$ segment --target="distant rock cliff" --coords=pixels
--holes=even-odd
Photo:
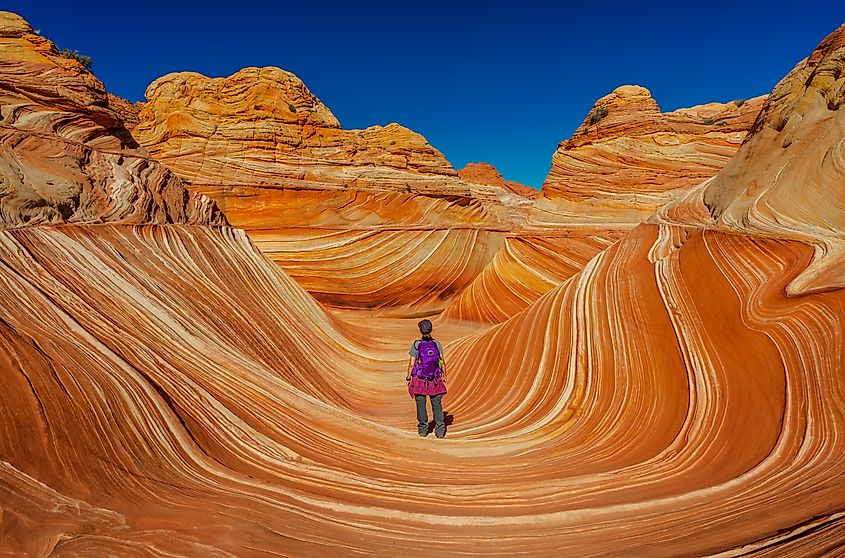
[[[455,202],[454,211],[466,215],[460,220],[476,222],[508,222],[500,191],[462,181],[447,159],[420,135],[396,123],[359,130],[344,130],[331,112],[295,75],[274,67],[262,68],[246,68],[226,78],[211,78],[188,72],[167,75],[153,82],[147,90],[147,101],[139,115],[139,123],[133,134],[156,157],[195,187],[207,189],[209,194],[219,199],[227,195],[226,190],[238,187],[281,189],[349,189],[376,193],[419,194]]]
[[[539,195],[539,191],[535,189],[517,182],[505,180],[501,174],[494,166],[484,162],[477,163],[469,163],[463,168],[458,171],[458,175],[463,179],[469,182],[480,184],[487,184],[493,186],[497,186],[511,193],[531,199],[535,198]]]
[[[713,103],[662,113],[647,88],[627,85],[598,100],[584,121],[571,138],[561,143],[553,157],[551,169],[531,217],[532,225],[596,224],[633,225],[646,219],[657,209],[676,198],[682,189],[696,185],[716,174],[737,151],[760,110],[765,96],[725,104]]]

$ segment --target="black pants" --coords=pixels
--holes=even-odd
[[[435,421],[435,432],[436,436],[442,438],[445,434],[446,425],[441,401],[443,394],[429,396]],[[426,395],[416,395],[415,398],[418,423],[418,431],[420,436],[426,436],[428,433],[428,419],[426,401]]]

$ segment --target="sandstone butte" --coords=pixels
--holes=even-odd
[[[843,185],[845,26],[839,28],[775,88],[735,158],[723,170],[634,227],[567,279],[500,325],[489,326],[442,318],[436,329],[449,361],[449,433],[443,441],[417,437],[403,379],[406,347],[417,319],[373,316],[352,321],[322,305],[258,250],[244,231],[227,226],[209,201],[180,189],[184,216],[154,196],[166,171],[131,144],[95,79],[61,58],[17,16],[4,12],[0,14],[2,123],[30,140],[24,149],[4,154],[0,259],[0,370],[5,384],[0,396],[0,554],[29,556],[398,556],[436,549],[442,556],[836,556],[845,544],[845,415],[842,411],[845,297],[820,247],[835,243],[845,229],[834,208],[809,208]],[[42,210],[69,189],[94,192],[101,165],[83,166],[79,173],[62,175],[73,149],[112,155],[107,172],[132,175],[142,159],[150,170],[114,189],[107,180],[83,213]],[[807,273],[826,287],[786,289]],[[55,156],[26,159],[56,143]]]
[[[494,166],[484,162],[477,163],[469,163],[463,168],[458,171],[458,175],[467,182],[497,186],[505,190],[526,198],[535,199],[540,193],[533,188],[514,181],[505,180],[501,174]]]
[[[535,204],[531,219],[532,224],[542,227],[551,224],[582,225],[629,225],[641,222],[661,207],[674,200],[680,189],[692,187],[713,176],[729,161],[739,147],[760,110],[765,97],[736,101],[725,104],[713,103],[663,113],[647,89],[639,86],[626,85],[599,99],[573,137],[561,143],[553,157],[551,170],[542,188],[542,196]]]

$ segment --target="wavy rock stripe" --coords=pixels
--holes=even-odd
[[[845,24],[824,40],[809,57],[798,64],[773,90],[742,147],[718,175],[696,187],[690,188],[651,218],[648,222],[697,227],[707,226],[754,235],[795,239],[814,244],[817,250],[813,263],[787,287],[791,295],[841,288],[845,283],[845,211],[839,194],[841,185],[845,184],[845,113],[841,108],[845,93]]]
[[[845,204],[841,193],[845,182],[845,37],[844,24],[822,42],[808,58],[800,63],[775,88],[766,103],[749,139],[734,159],[703,191],[703,199],[719,226],[752,234],[762,234],[812,241],[817,247],[817,255],[812,266],[788,287],[791,295],[845,286]]]
[[[625,232],[600,229],[595,231],[575,230],[557,236],[550,234],[539,236],[524,235],[507,237],[503,247],[499,249],[492,261],[459,295],[449,302],[449,306],[440,316],[439,320],[444,323],[455,320],[493,324],[501,322],[523,310],[547,292],[581,270],[590,259],[622,236]]]
[[[696,232],[677,250],[657,249],[672,235],[644,226],[591,261],[583,271],[504,324],[447,345],[452,369],[448,410],[457,418],[448,438],[436,446],[407,429],[412,413],[400,379],[381,392],[368,389],[381,372],[372,368],[402,366],[399,353],[363,351],[337,334],[338,328],[288,277],[265,261],[241,234],[225,229],[170,227],[61,227],[0,233],[0,283],[19,303],[0,306],[1,365],[9,386],[0,398],[5,435],[0,439],[9,467],[0,467],[1,484],[32,495],[15,505],[15,517],[40,517],[45,503],[55,509],[53,522],[1,522],[0,548],[35,552],[168,552],[175,555],[394,555],[437,545],[446,555],[537,555],[700,554],[770,548],[787,530],[827,545],[845,543],[831,516],[842,510],[843,441],[833,434],[843,428],[841,354],[845,300],[840,291],[789,299],[782,289],[809,261],[813,251],[803,244]],[[384,416],[375,421],[365,410],[380,406]],[[83,500],[83,508],[58,503]]]
[[[391,230],[341,230],[311,228],[290,228],[268,232],[250,231],[250,235],[260,250],[280,266],[318,301],[331,308],[392,308],[407,307],[412,313],[441,311],[452,296],[464,290],[489,263],[503,243],[502,234],[490,231],[469,229]]]
[[[507,230],[507,225],[498,221],[476,200],[460,205],[448,200],[408,194],[375,193],[331,188],[323,189],[313,186],[304,189],[284,187],[222,187],[191,184],[191,189],[213,198],[235,225],[248,231],[276,231],[282,234],[289,227],[304,227],[360,229],[391,228],[473,227],[494,230]]]
[[[615,532],[614,523],[624,514],[630,522],[625,546],[597,542],[598,531],[568,532],[566,549],[587,555],[655,552],[662,555],[706,554],[754,540],[761,549],[782,530],[843,509],[843,497],[833,495],[844,471],[834,456],[837,436],[824,435],[841,427],[842,413],[810,393],[829,393],[835,402],[842,391],[841,358],[843,326],[838,309],[845,299],[840,291],[821,297],[787,299],[781,290],[808,262],[811,252],[805,245],[697,232],[680,249],[666,251],[657,245],[674,235],[656,235],[653,228],[642,228],[592,261],[585,270],[517,316],[488,332],[458,343],[456,367],[480,371],[455,387],[450,404],[458,417],[486,399],[502,401],[501,413],[468,427],[466,434],[488,437],[490,426],[500,426],[502,436],[516,424],[526,429],[515,433],[548,439],[558,432],[560,449],[546,454],[566,457],[555,461],[557,474],[568,480],[557,503],[586,497],[585,493],[620,490],[607,504],[601,538]],[[811,530],[805,535],[821,545],[845,543],[843,534],[813,536]],[[655,248],[668,254],[650,265],[645,254]],[[671,523],[683,524],[686,535],[672,534]],[[816,331],[824,331],[825,342],[813,341]],[[515,369],[526,381],[514,387]],[[815,487],[826,503],[814,499]],[[784,491],[796,500],[780,500]],[[504,346],[521,348],[517,351],[496,349]],[[531,324],[546,323],[544,331]]]
[[[505,183],[492,185],[462,180],[445,158],[421,136],[396,124],[362,130],[343,130],[331,112],[292,74],[276,68],[246,68],[227,78],[209,78],[193,73],[168,74],[151,84],[133,133],[150,153],[188,183],[191,189],[216,201],[232,224],[248,231],[259,247],[322,302],[336,308],[397,308],[415,305],[413,312],[426,313],[443,309],[450,298],[467,286],[491,259],[505,232],[526,219],[532,201],[505,188]],[[312,246],[303,239],[314,238]]]
[[[451,298],[467,287],[492,259],[503,241],[508,225],[496,222],[478,201],[461,206],[447,200],[408,194],[372,193],[349,190],[301,190],[286,188],[193,188],[214,199],[231,221],[246,230],[258,247],[321,302],[335,308],[397,308],[415,304],[414,312],[431,312],[443,309]]]

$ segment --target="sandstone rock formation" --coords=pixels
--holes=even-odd
[[[343,130],[331,111],[310,92],[298,77],[277,67],[246,68],[226,78],[211,78],[188,72],[167,75],[153,82],[147,90],[147,102],[139,115],[140,122],[134,134],[154,156],[196,187],[218,188],[218,198],[225,197],[225,188],[250,187],[317,189],[335,188],[473,198],[472,185],[456,180],[457,174],[445,158],[421,136],[395,123],[361,130]]]
[[[3,12],[0,22],[0,44],[3,50],[0,65],[0,104],[3,110],[0,125],[0,228],[10,228],[45,223],[90,223],[117,222],[131,224],[153,222],[223,224],[225,220],[212,201],[201,195],[188,193],[177,178],[163,166],[151,160],[135,142],[115,112],[109,109],[105,91],[101,83],[75,60],[62,57],[50,41],[34,33],[28,24],[17,15]]]
[[[485,323],[499,323],[516,314],[580,270],[590,259],[672,200],[688,195],[689,191],[718,172],[740,146],[763,102],[763,97],[724,105],[714,103],[662,114],[647,89],[637,86],[623,86],[599,100],[572,138],[561,143],[553,158],[551,171],[523,226],[506,241],[505,247],[474,281],[447,308],[443,317]],[[481,167],[465,172],[478,180],[496,171]]]
[[[795,239],[815,245],[814,262],[787,286],[790,295],[840,288],[845,285],[845,211],[840,200],[841,186],[845,181],[842,132],[845,115],[840,109],[845,98],[845,33],[841,28],[821,43],[811,56],[800,63],[777,85],[765,103],[748,140],[718,176],[686,192],[684,196],[661,209],[650,222],[687,226],[706,226],[751,235]]]
[[[503,234],[526,216],[530,202],[506,189],[462,180],[444,157],[421,136],[397,124],[344,131],[332,113],[295,75],[276,68],[246,68],[227,78],[208,78],[195,73],[169,74],[150,85],[134,136],[159,160],[188,182],[192,190],[213,197],[233,224],[248,231],[258,246],[322,302],[338,308],[373,308],[414,307],[413,312],[442,310],[449,298],[463,289],[490,262]]]
[[[458,175],[467,182],[497,186],[511,193],[524,197],[532,199],[536,198],[539,194],[538,190],[514,181],[505,180],[504,178],[494,166],[484,162],[477,163],[469,163],[463,168],[458,171]]]
[[[503,244],[493,268],[523,266],[527,293],[523,310],[493,302],[502,287],[491,276],[470,287],[475,300],[492,299],[484,314],[516,314],[492,328],[462,316],[467,306],[452,306],[438,320],[436,334],[445,344],[450,392],[444,402],[453,421],[445,440],[418,438],[402,372],[417,319],[329,312],[278,266],[263,256],[244,231],[224,226],[211,210],[172,225],[145,190],[157,182],[137,181],[102,193],[119,212],[84,210],[74,222],[15,218],[0,234],[0,375],[5,383],[0,395],[0,554],[32,556],[412,556],[435,547],[442,556],[834,556],[845,544],[845,415],[842,411],[845,290],[833,284],[789,297],[786,287],[807,272],[818,249],[844,231],[834,208],[805,209],[843,183],[839,163],[845,132],[839,100],[845,61],[844,25],[777,87],[733,164],[671,204],[605,248],[605,238],[577,237],[584,249],[554,265],[564,237],[496,231]],[[73,104],[80,87],[73,66],[52,68],[56,94],[21,103],[35,118],[10,119],[16,105],[2,104],[4,125],[30,137],[31,150],[58,142],[117,156],[108,172],[130,171],[137,158],[112,110]],[[48,200],[73,187],[96,184],[100,167],[85,166],[56,186],[67,158],[43,157],[26,182],[13,176],[6,153],[0,173],[10,199],[19,199],[32,184]],[[0,66],[4,95],[29,88],[25,63],[44,48],[12,14],[0,13],[0,52],[23,49],[13,64]],[[363,270],[384,258],[367,244],[353,258]],[[406,297],[394,263],[384,267],[393,297]],[[325,250],[357,240],[290,239]],[[761,175],[755,159],[782,172]],[[768,207],[745,200],[753,195],[769,196]],[[468,248],[455,257],[468,262],[478,257]],[[584,252],[597,253],[578,271]],[[103,224],[88,215],[114,217]]]
[[[814,264],[789,285],[788,291],[793,294],[842,288],[845,284],[845,205],[842,200],[845,189],[845,111],[841,110],[845,104],[845,30],[841,29],[827,38],[811,56],[800,64],[775,87],[753,129],[753,138],[745,144],[735,158],[703,191],[703,201],[718,225],[739,231],[809,241],[817,246]]]
[[[682,189],[692,187],[715,175],[737,151],[760,110],[764,97],[724,104],[714,103],[662,113],[647,88],[629,85],[620,87],[598,101],[571,139],[561,143],[553,157],[551,169],[530,218],[532,224],[539,227],[566,225],[637,225],[662,206],[674,200]]]
[[[109,108],[115,111],[119,116],[125,127],[131,132],[138,123],[138,115],[143,107],[143,103],[138,102],[134,103],[115,95],[107,93]]]
[[[440,321],[447,323],[454,320],[493,324],[502,322],[524,310],[547,292],[560,285],[583,268],[586,263],[625,234],[625,230],[602,229],[598,230],[570,230],[561,231],[557,233],[508,235],[493,259],[461,293],[451,301],[440,317]]]

